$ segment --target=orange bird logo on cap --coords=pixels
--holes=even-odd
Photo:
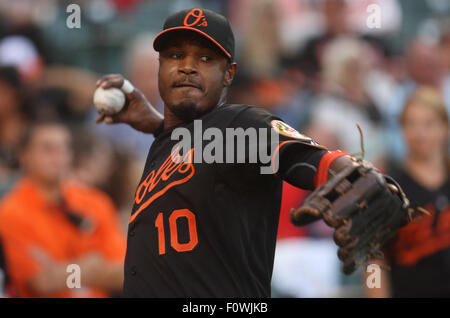
[[[195,8],[190,11],[185,17],[183,24],[188,27],[196,26],[200,26],[207,27],[207,22],[202,10],[197,8]]]

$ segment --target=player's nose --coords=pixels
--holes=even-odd
[[[179,72],[188,75],[196,74],[197,72],[197,64],[193,56],[187,56],[186,57],[181,60],[180,59],[179,68]]]

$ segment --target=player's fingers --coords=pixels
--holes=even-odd
[[[104,122],[107,124],[111,124],[116,123],[116,120],[112,117],[114,116],[105,116],[104,118]]]
[[[104,82],[117,77],[118,77],[122,76],[118,74],[107,74],[109,75],[104,75],[99,79],[98,79],[96,83],[96,87],[97,87],[101,86]]]
[[[95,121],[97,125],[98,124],[104,121],[105,117],[105,116],[104,114],[100,114],[96,119]]]
[[[140,100],[145,99],[145,98],[140,90],[133,86],[127,88],[131,89],[130,90],[129,94],[124,91],[124,95],[125,94],[127,100],[136,100],[134,99]],[[123,88],[121,86],[121,88],[123,92]],[[133,85],[130,83],[129,83],[129,84]]]
[[[124,77],[122,75],[118,74],[109,74],[102,76],[96,83],[96,87],[99,87],[104,85],[108,86],[103,88],[113,87],[108,85],[110,85],[121,81],[123,82]]]
[[[98,79],[95,86],[97,88],[98,87],[103,83],[104,79],[103,77],[99,79]]]
[[[104,122],[107,124],[111,124],[127,122],[127,117],[124,113],[123,111],[119,112],[119,113],[111,115],[106,115],[104,119]]]
[[[107,89],[112,87],[119,88],[119,90],[122,86],[124,81],[123,77],[115,77],[104,80],[101,84],[100,87],[104,88],[102,89]]]
[[[142,98],[142,93],[137,89],[128,81],[125,81],[125,78],[121,75],[117,74],[109,74],[111,75],[106,75],[99,79],[96,83],[96,87],[102,87],[103,89],[107,89],[113,87],[121,89],[125,95],[127,100],[132,100],[138,98]],[[127,83],[125,86],[125,82]]]

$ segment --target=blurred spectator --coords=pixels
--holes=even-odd
[[[112,146],[109,142],[96,137],[88,132],[81,129],[74,134],[74,165],[72,174],[74,179],[83,184],[98,188],[104,188],[109,181],[112,173],[116,169],[114,161],[114,151]]]
[[[117,213],[110,199],[100,191],[67,179],[72,158],[71,137],[67,127],[55,122],[38,122],[30,127],[23,140],[20,160],[25,175],[4,198],[0,204],[0,235],[4,243],[7,264],[10,271],[12,285],[20,297],[104,297],[121,290],[123,279],[124,239],[118,220]],[[68,264],[78,264],[81,270],[81,288],[69,289],[66,283],[69,274],[66,271]]]
[[[6,266],[6,262],[2,244],[1,240],[0,243],[0,298],[3,298],[9,295],[7,293],[7,288],[9,284],[9,279],[8,272]]]
[[[300,67],[306,74],[309,78],[310,76],[313,81],[316,76],[317,77],[321,69],[321,60],[325,47],[330,41],[339,36],[345,35],[349,33],[349,30],[347,22],[347,5],[345,0],[325,0],[322,8],[322,12],[325,22],[325,29],[322,34],[309,40],[302,51],[300,59]]]
[[[357,153],[361,151],[360,142],[360,136],[355,124],[361,125],[366,142],[365,147],[367,160],[375,163],[384,156],[384,143],[380,111],[368,94],[368,88],[366,84],[366,78],[371,69],[368,62],[372,53],[371,48],[358,39],[350,37],[339,37],[332,41],[325,50],[322,61],[323,75],[323,93],[318,96],[311,109],[311,120],[313,124],[325,127],[338,137],[342,144],[342,150],[352,153]]]
[[[163,112],[163,104],[159,95],[158,82],[159,60],[158,62],[159,55],[153,48],[153,40],[154,36],[151,34],[144,33],[135,37],[128,43],[124,61],[126,72],[126,76],[134,86],[141,90],[153,106],[161,112]],[[91,108],[91,121],[93,131],[99,133],[121,148],[126,149],[134,154],[141,160],[145,160],[149,149],[154,139],[153,135],[143,133],[130,128],[128,125],[121,125],[107,126],[103,124],[99,125],[94,125],[94,118],[98,116],[95,110]]]
[[[426,85],[438,88],[439,89],[442,82],[442,76],[444,75],[438,47],[423,40],[418,39],[412,42],[407,52],[406,59],[406,64],[409,77],[412,82],[417,85]]]
[[[448,1],[436,0],[410,1],[411,0],[398,0],[401,5],[402,22],[398,31],[391,39],[391,44],[396,52],[400,53],[404,52],[413,37],[420,35],[429,40],[436,41],[439,33],[439,26],[440,22],[444,22],[448,18],[450,11],[450,6]]]
[[[142,33],[133,38],[127,45],[124,61],[126,74],[136,87],[141,90],[151,104],[161,112],[163,109],[163,103],[159,94],[158,83],[159,59],[159,53],[153,49],[153,40],[156,34],[150,33]]]
[[[16,69],[12,67],[0,67],[0,158],[0,197],[9,189],[17,177],[18,171],[18,159],[16,155],[17,149],[28,121],[27,112],[25,106],[25,93],[22,82]]]
[[[94,93],[97,74],[87,70],[71,67],[59,65],[48,66],[42,73],[41,76],[30,84],[36,96],[35,97],[33,112],[34,117],[38,119],[43,118],[54,118],[63,120],[67,124],[72,125],[83,124],[87,119],[92,108],[92,98]]]
[[[400,230],[388,246],[385,260],[392,269],[385,274],[380,290],[374,289],[368,290],[368,296],[383,297],[389,296],[398,297],[450,297],[450,180],[449,143],[449,119],[439,91],[430,87],[419,87],[404,107],[401,116],[401,123],[408,151],[407,159],[403,162],[401,167],[393,168],[390,173],[400,184],[413,205],[423,207],[429,211],[431,215],[424,215]]]
[[[445,70],[446,74],[450,75],[450,27],[447,27],[442,33],[441,40],[440,38],[439,48],[440,56],[443,66]]]
[[[439,47],[422,39],[415,39],[406,51],[406,57],[407,78],[401,85],[395,93],[389,106],[386,110],[385,116],[389,126],[388,132],[390,137],[388,143],[392,157],[396,160],[402,160],[405,154],[405,149],[400,128],[398,124],[403,107],[417,87],[423,85],[430,86],[440,91],[448,113],[450,112],[450,73],[444,67],[444,62],[441,58]]]
[[[399,10],[398,3],[394,0],[386,0],[382,1],[370,0],[359,0],[355,1],[341,0],[325,0],[314,2],[321,14],[313,19],[324,22],[316,25],[316,34],[312,35],[295,53],[285,52],[284,59],[284,63],[295,65],[305,73],[308,88],[315,92],[320,89],[320,80],[322,69],[322,58],[327,46],[336,38],[346,36],[350,36],[355,37],[371,45],[371,47],[384,57],[391,54],[389,47],[385,40],[366,26],[367,15],[367,7],[371,4],[378,4],[383,10],[383,26],[378,33],[384,33],[395,29],[395,24],[398,24],[400,19],[395,13]],[[285,29],[284,32],[302,32],[302,29],[294,30]],[[308,13],[309,18],[312,19],[312,14]]]
[[[303,88],[304,78],[301,73],[301,72],[293,68],[286,68],[283,72],[281,78],[278,80],[279,84],[279,92],[280,98],[274,100],[274,105],[269,109],[272,113],[278,116],[291,126],[301,131],[307,124],[310,111],[309,107],[312,99],[315,97]],[[265,94],[261,94],[262,97],[269,95],[269,90],[266,90]],[[265,105],[263,103],[256,105]]]
[[[53,4],[54,0],[42,0],[38,1],[26,0],[14,1],[0,0],[0,15],[2,22],[0,26],[0,66],[10,66],[14,67],[18,70],[22,80],[26,82],[36,79],[44,69],[45,65],[45,47],[41,35],[41,30],[40,25],[44,20],[41,18],[46,16],[52,10],[46,10]]]
[[[243,44],[242,51],[241,64],[244,72],[253,78],[269,78],[277,74],[279,70],[280,45],[278,25],[278,19],[275,8],[275,1],[271,0],[253,0],[248,2],[246,14],[246,27],[244,33],[246,40]]]
[[[3,38],[0,42],[0,65],[5,66],[11,66],[15,67],[19,70],[21,77],[25,80],[31,80],[36,78],[43,70],[43,62],[31,40],[23,36],[13,35]]]
[[[132,153],[125,151],[107,140],[100,137],[85,129],[77,129],[74,135],[74,166],[72,176],[77,182],[100,189],[105,192],[111,197],[119,211],[124,217],[129,218],[129,212],[132,207],[132,198],[134,197],[135,181],[140,170],[136,168],[137,164],[135,157]]]

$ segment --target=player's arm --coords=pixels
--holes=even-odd
[[[342,151],[331,151],[324,146],[320,145],[310,138],[298,132],[280,119],[274,116],[265,110],[258,107],[249,107],[242,111],[233,123],[233,126],[245,129],[252,127],[260,129],[268,128],[277,133],[277,138],[266,144],[270,149],[270,153],[272,153],[272,166],[274,171],[285,181],[296,187],[307,190],[314,190],[331,178],[334,175],[344,169],[356,165],[355,161],[350,154]],[[395,191],[394,186],[391,189]]]
[[[126,93],[126,103],[124,108],[118,113],[110,116],[100,115],[96,120],[97,123],[104,122],[108,124],[119,123],[125,123],[137,130],[145,133],[156,134],[162,129],[163,121],[163,115],[156,110],[146,98],[139,89],[135,88],[131,93]],[[113,87],[121,89],[124,83],[124,77],[118,74],[112,74],[110,75],[106,75],[97,81],[96,87],[101,87],[105,89]]]
[[[308,190],[313,190],[333,176],[336,173],[347,166],[352,164],[351,156],[348,153],[340,151],[330,151],[323,147],[316,146],[306,143],[293,141],[289,143],[283,144],[279,151],[279,168],[278,175],[285,181],[296,187]]]
[[[348,167],[355,165],[355,159],[348,153],[341,151],[331,151],[323,149],[317,149],[291,144],[289,149],[285,149],[283,154],[280,154],[280,175],[284,180],[297,187],[308,190],[313,190],[315,189],[330,179],[339,172]],[[392,184],[387,184],[388,188],[395,193],[399,190]]]

